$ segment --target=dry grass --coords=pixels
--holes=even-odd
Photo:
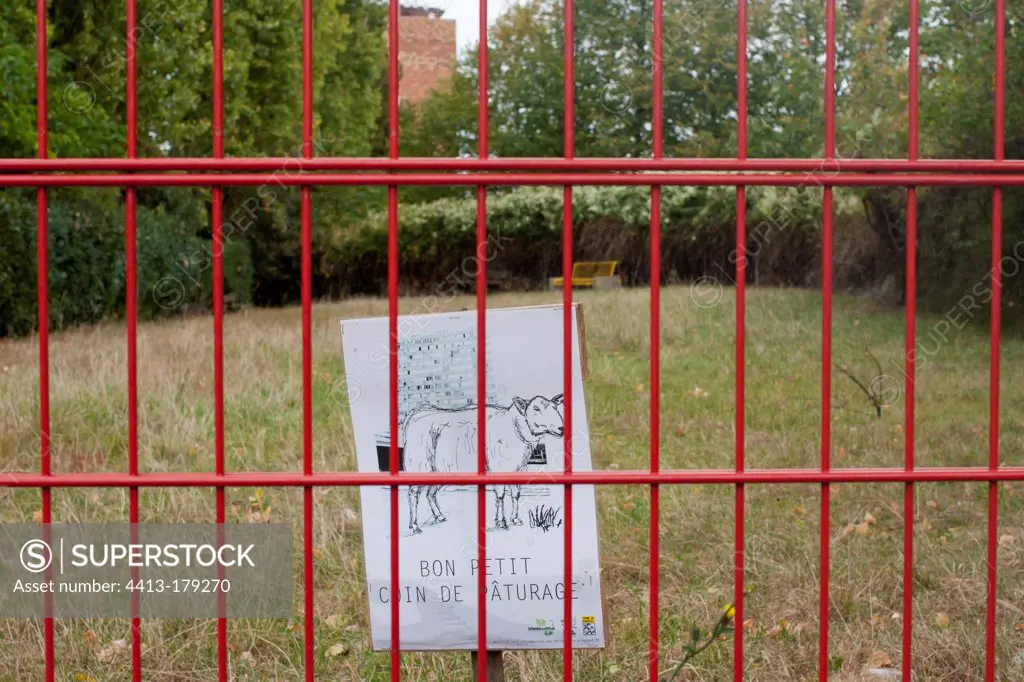
[[[747,493],[746,678],[765,681],[817,679],[819,486],[751,485]],[[921,484],[916,487],[914,612],[915,679],[980,680],[984,656],[985,536],[986,484]],[[902,585],[902,486],[887,483],[833,486],[830,651],[835,680],[858,680],[873,654],[884,651],[899,666]],[[815,467],[820,459],[820,295],[799,291],[754,290],[748,295],[747,458],[748,467]],[[730,290],[716,307],[699,308],[683,286],[663,291],[662,462],[664,467],[732,467],[734,463],[734,306]],[[297,470],[301,468],[301,339],[299,310],[249,310],[226,318],[226,462],[231,470]],[[142,471],[213,470],[212,323],[205,317],[146,324],[139,332],[140,458]],[[586,307],[591,375],[586,384],[592,448],[596,468],[644,468],[649,450],[648,291],[579,294]],[[51,341],[53,470],[57,471],[124,471],[127,464],[124,327],[114,324],[57,334]],[[693,622],[711,625],[732,596],[733,489],[729,486],[664,486],[662,498],[662,666],[668,670]],[[387,680],[387,656],[369,651],[359,509],[355,490],[316,490],[316,646],[318,678]],[[618,486],[599,489],[600,530],[610,641],[606,651],[576,653],[577,680],[645,680],[648,579],[648,489]],[[987,456],[988,342],[982,332],[969,328],[946,341],[919,372],[916,443],[918,465],[984,465]],[[384,300],[356,300],[314,308],[314,450],[317,470],[351,470],[355,465],[338,330],[340,318],[387,314]],[[834,374],[833,461],[837,467],[903,465],[903,400],[888,405],[879,419],[852,381]],[[38,468],[37,348],[33,341],[0,343],[0,461],[6,471]],[[1024,665],[1016,662],[1024,641],[1024,515],[1019,486],[1000,485],[998,665],[1003,679],[1024,679]],[[229,621],[230,666],[237,679],[298,679],[302,675],[301,560],[296,556],[295,621]],[[836,297],[835,352],[869,381],[875,372],[865,348],[898,380],[903,345],[902,313],[858,299]],[[145,679],[204,680],[215,678],[216,641],[213,621],[148,621],[142,625]],[[110,644],[130,637],[126,620],[57,622],[58,679],[124,680],[130,671],[129,653]],[[1008,339],[1003,344],[1002,462],[1020,464],[1024,343]],[[42,674],[42,628],[37,622],[2,621],[0,656],[0,679],[38,679]],[[143,522],[208,521],[215,515],[211,490],[151,489],[140,494]],[[122,490],[55,490],[54,520],[80,522],[128,519],[128,497]],[[467,654],[407,654],[405,680],[469,680]],[[509,653],[510,680],[560,680],[561,653]],[[679,677],[692,681],[731,678],[731,644],[716,644]],[[39,491],[0,489],[0,521],[30,521],[39,506]],[[265,489],[272,521],[291,522],[301,542],[301,490]],[[246,522],[253,511],[253,489],[229,491],[228,520]],[[493,295],[495,307],[552,302],[557,294]],[[347,654],[327,658],[324,652],[335,643],[347,643]],[[936,320],[923,317],[917,322],[923,338]],[[457,299],[451,308],[474,307],[471,299]],[[875,521],[855,531],[869,513]]]

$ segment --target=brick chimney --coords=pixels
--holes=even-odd
[[[417,104],[427,98],[432,91],[444,89],[453,74],[456,61],[456,21],[443,18],[442,10],[435,8],[401,6],[399,24],[399,63],[400,67],[399,96],[401,101]]]

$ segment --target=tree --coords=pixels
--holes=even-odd
[[[118,157],[125,153],[127,55],[137,56],[138,155],[145,157],[184,156],[208,157],[213,155],[212,8],[207,0],[177,0],[173,3],[140,2],[135,38],[126,45],[124,5],[100,0],[50,0],[48,8],[49,155],[64,157]],[[227,156],[302,156],[301,4],[290,0],[226,0],[224,18],[224,146]],[[315,151],[318,155],[369,155],[383,95],[377,87],[384,62],[383,42],[385,7],[369,0],[326,0],[316,3],[314,47]],[[284,188],[271,175],[263,188],[227,188],[224,192],[225,275],[229,292],[239,300],[277,303],[298,299],[300,259],[298,188]],[[138,198],[140,264],[146,258],[148,272],[171,272],[188,284],[188,302],[208,302],[212,254],[211,193],[207,188],[140,188]],[[51,192],[51,234],[76,239],[87,232],[104,256],[93,260],[84,249],[64,250],[80,260],[59,265],[54,254],[50,263],[55,288],[64,274],[103,261],[103,267],[80,281],[77,297],[105,302],[51,321],[51,325],[72,324],[119,311],[123,308],[123,201],[116,191]],[[0,71],[6,86],[0,105],[0,154],[6,157],[35,157],[35,14],[24,2],[0,6]],[[20,286],[26,266],[34,274],[34,221],[22,226],[30,205],[21,193],[10,192],[3,198],[0,242],[25,245],[0,254],[0,309],[23,297]],[[322,253],[333,232],[361,218],[372,205],[374,192],[319,188],[314,203],[314,252]],[[150,304],[152,298],[140,280],[140,307]],[[25,333],[21,307],[17,329],[5,327],[0,333]],[[298,164],[286,164],[275,176],[296,171]],[[250,258],[256,270],[249,286]]]

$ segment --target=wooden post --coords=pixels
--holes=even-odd
[[[478,651],[471,651],[471,662],[473,674],[473,682],[505,682],[503,652],[499,650],[497,651],[488,650],[486,654],[487,658],[486,664],[487,680],[478,680]]]

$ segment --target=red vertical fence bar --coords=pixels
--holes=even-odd
[[[660,294],[661,258],[661,186],[651,186],[650,243],[650,277],[651,281],[650,320],[650,469],[652,473],[660,471]],[[660,527],[660,488],[656,482],[650,485],[650,521],[649,652],[649,675],[651,682],[658,680],[659,660]],[[652,81],[652,150],[654,159],[661,159],[663,155],[663,67],[664,60],[663,27],[663,0],[654,0],[653,14]]]
[[[911,186],[907,191],[905,290],[905,383],[904,394],[905,416],[905,471],[910,472],[914,470],[914,438],[916,369],[915,365],[916,327],[917,198],[916,187]],[[913,573],[914,483],[908,480],[904,487],[904,550],[902,623],[903,621],[901,668],[903,679],[912,680]],[[918,0],[910,0],[909,20],[908,107],[908,159],[913,162],[918,160],[918,152],[919,6]]]
[[[476,242],[477,334],[477,397],[478,417],[477,470],[480,475],[486,474],[486,454],[487,450],[486,429],[487,382],[486,375],[487,238],[486,217],[486,185],[478,185],[477,190]],[[487,682],[487,660],[486,523],[486,487],[482,482],[477,489],[478,616],[477,679],[481,682]],[[478,63],[479,80],[478,93],[478,159],[488,159],[488,60],[487,43],[488,9],[487,0],[479,0]]]
[[[51,475],[50,450],[49,370],[48,335],[48,229],[47,192],[42,186],[36,189],[37,199],[37,302],[39,362],[40,474],[47,477]],[[37,157],[45,160],[48,156],[47,127],[47,0],[36,0],[36,46],[37,68],[36,90],[37,102]],[[54,622],[52,616],[52,596],[47,592],[45,596],[44,643],[45,672],[47,681],[53,681],[55,674],[54,645]],[[47,485],[41,488],[42,518],[46,535],[45,541],[49,542],[49,525],[51,521],[51,489]]]
[[[311,208],[311,186],[302,186],[301,191],[301,294],[302,320],[303,392],[303,473],[310,476],[313,472],[312,425],[312,345],[311,312],[312,285]],[[303,569],[304,593],[305,678],[311,682],[315,671],[313,535],[314,514],[313,507],[313,487],[308,485],[303,488]],[[312,54],[313,11],[312,0],[303,0],[303,30],[302,63],[303,93],[302,160],[312,159],[313,109]]]
[[[221,187],[214,187],[212,193],[212,274],[214,343],[215,435],[215,471],[218,476],[225,475],[224,424],[223,316],[223,191]],[[213,148],[214,158],[224,158],[223,89],[223,0],[213,0],[212,14],[213,40]],[[226,597],[223,592],[218,592],[217,644],[218,656],[218,679],[224,682],[229,678],[228,667]],[[225,486],[219,483],[216,489],[216,519],[218,524],[226,523],[226,501]],[[222,533],[218,532],[218,541],[222,540]],[[218,578],[224,577],[219,569]]]
[[[735,360],[735,466],[737,473],[745,471],[745,306],[747,253],[746,244],[746,188],[738,185],[736,192],[736,249]],[[734,559],[735,563],[734,596],[734,629],[733,676],[737,682],[743,679],[743,639],[745,532],[745,488],[743,483],[736,483],[735,495]],[[747,159],[747,31],[746,0],[738,0],[737,38],[737,160]]]
[[[990,415],[988,468],[993,471],[999,469],[999,410],[1001,309],[1002,277],[1001,269],[1002,249],[1002,216],[1003,190],[997,185],[993,189],[992,212],[992,283],[990,345]],[[986,629],[986,654],[985,679],[989,682],[995,680],[995,656],[997,589],[998,482],[994,479],[989,481],[988,502],[987,576]],[[994,157],[997,162],[1005,159],[1005,0],[996,0],[995,13]]]
[[[128,186],[125,199],[126,299],[127,350],[128,468],[130,474],[138,475],[137,373],[137,330],[136,189]],[[136,158],[137,153],[136,12],[136,0],[126,0],[126,154],[129,159]],[[141,678],[141,622],[139,618],[139,593],[133,589],[131,596],[131,638],[132,680],[138,682]],[[132,525],[131,534],[132,543],[138,542],[136,525],[139,521],[139,491],[136,485],[129,489],[129,518]],[[134,566],[131,570],[131,580],[138,581],[138,570]]]
[[[832,268],[833,192],[831,185],[826,185],[823,191],[822,346],[821,431],[821,471],[829,471],[831,467],[831,360],[832,336]],[[820,583],[819,606],[819,680],[827,682],[829,670],[829,595],[830,545],[830,485],[825,481],[822,485],[820,521]],[[835,158],[835,0],[826,0],[825,122],[825,165]]]
[[[45,539],[49,539],[53,486],[128,486],[131,523],[139,522],[139,487],[149,485],[200,485],[216,488],[217,523],[225,523],[226,484],[294,485],[303,487],[303,561],[306,680],[315,678],[313,535],[313,486],[388,484],[390,492],[390,589],[399,587],[398,483],[401,479],[398,444],[398,185],[413,181],[425,184],[467,184],[476,188],[478,460],[476,473],[454,478],[477,486],[479,585],[477,676],[487,678],[486,486],[495,479],[486,466],[487,185],[547,183],[563,186],[563,242],[564,473],[553,480],[565,490],[563,641],[563,678],[573,680],[572,578],[573,484],[649,484],[651,488],[651,536],[648,670],[652,682],[659,676],[659,596],[660,484],[704,482],[735,485],[735,632],[732,679],[743,679],[744,540],[745,486],[746,482],[821,483],[819,630],[819,680],[829,675],[830,481],[890,481],[904,483],[904,525],[902,675],[912,678],[914,482],[918,480],[975,480],[988,482],[985,680],[995,681],[998,480],[1024,480],[1023,470],[999,468],[999,434],[1002,224],[1003,184],[1022,184],[1022,175],[969,179],[963,173],[1020,169],[1005,162],[1005,0],[995,1],[994,166],[952,159],[930,167],[918,162],[919,0],[909,0],[908,164],[904,168],[879,159],[839,163],[835,153],[836,0],[826,0],[825,98],[825,159],[818,177],[688,175],[686,184],[736,184],[735,469],[697,472],[663,471],[660,465],[661,187],[680,182],[677,177],[641,175],[638,171],[655,169],[807,171],[822,163],[810,159],[748,161],[747,118],[747,0],[737,1],[737,159],[688,159],[680,166],[664,165],[663,0],[653,0],[653,167],[636,160],[578,159],[574,158],[574,0],[564,2],[564,159],[489,162],[487,0],[479,0],[478,164],[488,170],[549,170],[547,174],[436,178],[432,176],[312,175],[285,181],[301,187],[301,292],[303,375],[303,474],[226,474],[225,456],[223,336],[223,187],[229,183],[258,184],[270,176],[232,174],[161,178],[133,172],[146,169],[203,171],[272,170],[271,159],[235,159],[240,165],[224,164],[223,0],[213,0],[213,159],[185,159],[158,167],[137,158],[137,0],[126,0],[126,159],[62,160],[68,168],[49,163],[47,137],[47,2],[36,0],[37,112],[37,160],[0,160],[9,171],[118,170],[122,175],[0,176],[0,186],[36,186],[37,205],[40,473],[0,474],[0,486],[40,486]],[[573,317],[572,312],[573,184],[595,181],[581,170],[632,171],[598,180],[607,184],[651,184],[650,465],[649,471],[573,473]],[[47,186],[126,185],[125,214],[128,474],[52,474],[49,408]],[[390,467],[386,478],[354,473],[314,473],[312,439],[312,186],[319,184],[377,184],[388,184],[388,282]],[[136,186],[147,184],[212,186],[215,474],[187,473],[140,475],[138,454],[137,273]],[[819,470],[747,470],[745,458],[745,372],[746,186],[753,184],[810,185],[823,184],[821,453]],[[989,454],[985,468],[917,469],[915,463],[914,440],[918,184],[973,184],[993,186]],[[905,351],[905,455],[902,469],[831,470],[831,401],[833,185],[873,184],[907,187]],[[371,160],[313,159],[313,0],[302,0],[303,170],[392,170],[399,159],[399,3],[388,0],[388,119],[390,168]],[[219,592],[217,625],[218,679],[228,680],[226,597]],[[139,597],[133,592],[131,618],[132,680],[142,679]],[[53,601],[46,594],[44,628],[45,678],[55,678]],[[391,679],[401,679],[400,600],[393,599],[391,608]],[[453,172],[468,168],[456,159],[417,160],[406,169]],[[903,174],[867,175],[884,170]],[[103,167],[100,161],[124,163]]]
[[[399,471],[398,430],[398,329],[397,317],[398,297],[398,218],[397,185],[388,185],[387,201],[388,207],[388,248],[389,348],[389,444],[391,486],[390,491],[390,533],[391,563],[389,591],[391,595],[397,594],[399,583],[399,541],[398,532],[399,492],[397,482]],[[398,114],[399,82],[399,0],[389,0],[388,23],[388,107],[389,159],[397,159],[399,155],[399,121]],[[398,599],[391,599],[391,680],[400,680],[400,612]]]
[[[573,385],[572,378],[572,268],[573,261],[572,196],[572,185],[566,183],[563,187],[563,334],[564,404],[564,472],[572,474]],[[570,682],[573,677],[572,634],[572,563],[573,493],[571,482],[564,485],[565,522],[564,527],[564,587],[563,610],[563,677],[566,682]],[[565,160],[574,159],[574,0],[564,0],[563,20],[564,76],[563,82],[564,96],[563,142]]]

